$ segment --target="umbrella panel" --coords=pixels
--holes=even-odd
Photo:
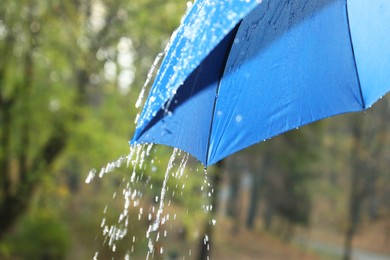
[[[378,17],[384,21],[389,21],[390,13],[383,0],[378,0],[368,4],[361,0],[348,1],[348,7],[345,0],[292,1],[280,0],[266,0],[257,6],[240,24],[237,33],[233,29],[188,77],[175,94],[146,126],[138,132],[137,142],[155,142],[177,147],[190,153],[206,165],[212,164],[233,153],[248,146],[289,130],[329,116],[365,109],[366,104],[370,105],[388,90],[390,82],[389,73],[386,73],[390,60],[382,57],[390,57],[390,35],[386,26],[377,22]],[[367,47],[364,38],[378,48],[373,51]],[[373,78],[376,72],[370,68],[380,69],[378,78]],[[371,59],[366,57],[369,51],[374,52]],[[370,15],[362,15],[371,6]],[[384,43],[376,39],[385,39]]]
[[[155,116],[143,130],[139,135],[138,142],[157,143],[179,148],[190,153],[206,165],[210,134],[213,117],[213,111],[215,107],[216,95],[220,78],[221,78],[226,61],[228,50],[236,30],[234,28],[194,71],[177,91],[173,98],[166,103],[163,108],[158,111]]]

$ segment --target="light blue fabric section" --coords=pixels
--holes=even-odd
[[[366,107],[370,107],[374,103],[381,97],[389,91],[390,87],[390,0],[348,0],[349,21],[351,30],[352,41],[355,53],[356,60],[362,91],[365,101]]]
[[[208,162],[211,164],[241,149],[289,130],[329,116],[362,109],[362,103],[349,35],[345,0],[319,0],[315,1],[301,0],[290,1],[280,0],[267,0],[246,17],[239,29],[229,57],[219,91]]]

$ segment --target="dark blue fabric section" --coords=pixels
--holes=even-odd
[[[257,0],[237,1],[218,1],[200,0],[194,2],[192,6],[184,18],[183,21],[172,37],[167,51],[154,81],[148,97],[143,108],[134,133],[131,143],[139,143],[138,137],[148,125],[152,119],[168,100],[173,98],[177,90],[211,52],[242,19],[258,4]]]
[[[180,86],[174,97],[166,103],[165,108],[160,109],[155,116],[143,130],[139,137],[137,142],[142,143],[156,143],[163,144],[179,148],[190,153],[203,163],[206,164],[206,156],[209,138],[214,105],[218,83],[224,68],[233,33],[231,31],[224,39],[210,54],[201,64],[187,79],[182,86]]]

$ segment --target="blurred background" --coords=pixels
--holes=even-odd
[[[155,1],[151,0],[2,0],[0,4],[0,259],[94,259],[144,259],[147,251],[146,231],[157,208],[172,148],[150,146],[150,154],[144,168],[135,170],[123,164],[102,178],[97,177],[88,184],[84,182],[92,168],[98,169],[129,154],[128,142],[135,126],[134,120],[139,110],[135,105],[154,60],[165,47],[189,4],[182,0]],[[179,167],[186,154],[178,154],[174,171],[184,171],[168,181],[164,216],[167,221],[163,239],[154,245],[156,259],[233,259],[350,259],[352,249],[353,259],[390,259],[390,120],[390,100],[385,97],[366,113],[343,115],[295,130],[252,147],[228,158],[208,170],[209,193],[201,188],[206,179],[201,165],[190,157],[184,170]],[[128,212],[126,186],[133,173],[139,176],[133,190],[137,191],[137,204]],[[125,237],[112,244],[104,228],[123,227]],[[121,216],[130,224],[122,225]],[[213,206],[213,212],[204,209]]]

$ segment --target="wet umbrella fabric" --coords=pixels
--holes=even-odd
[[[131,143],[157,143],[177,147],[192,154],[205,165],[210,165],[239,150],[284,132],[309,123],[338,114],[363,110],[369,107],[390,90],[390,0],[264,0],[260,3],[253,1],[227,1],[197,0],[178,29],[169,47],[143,109]]]

